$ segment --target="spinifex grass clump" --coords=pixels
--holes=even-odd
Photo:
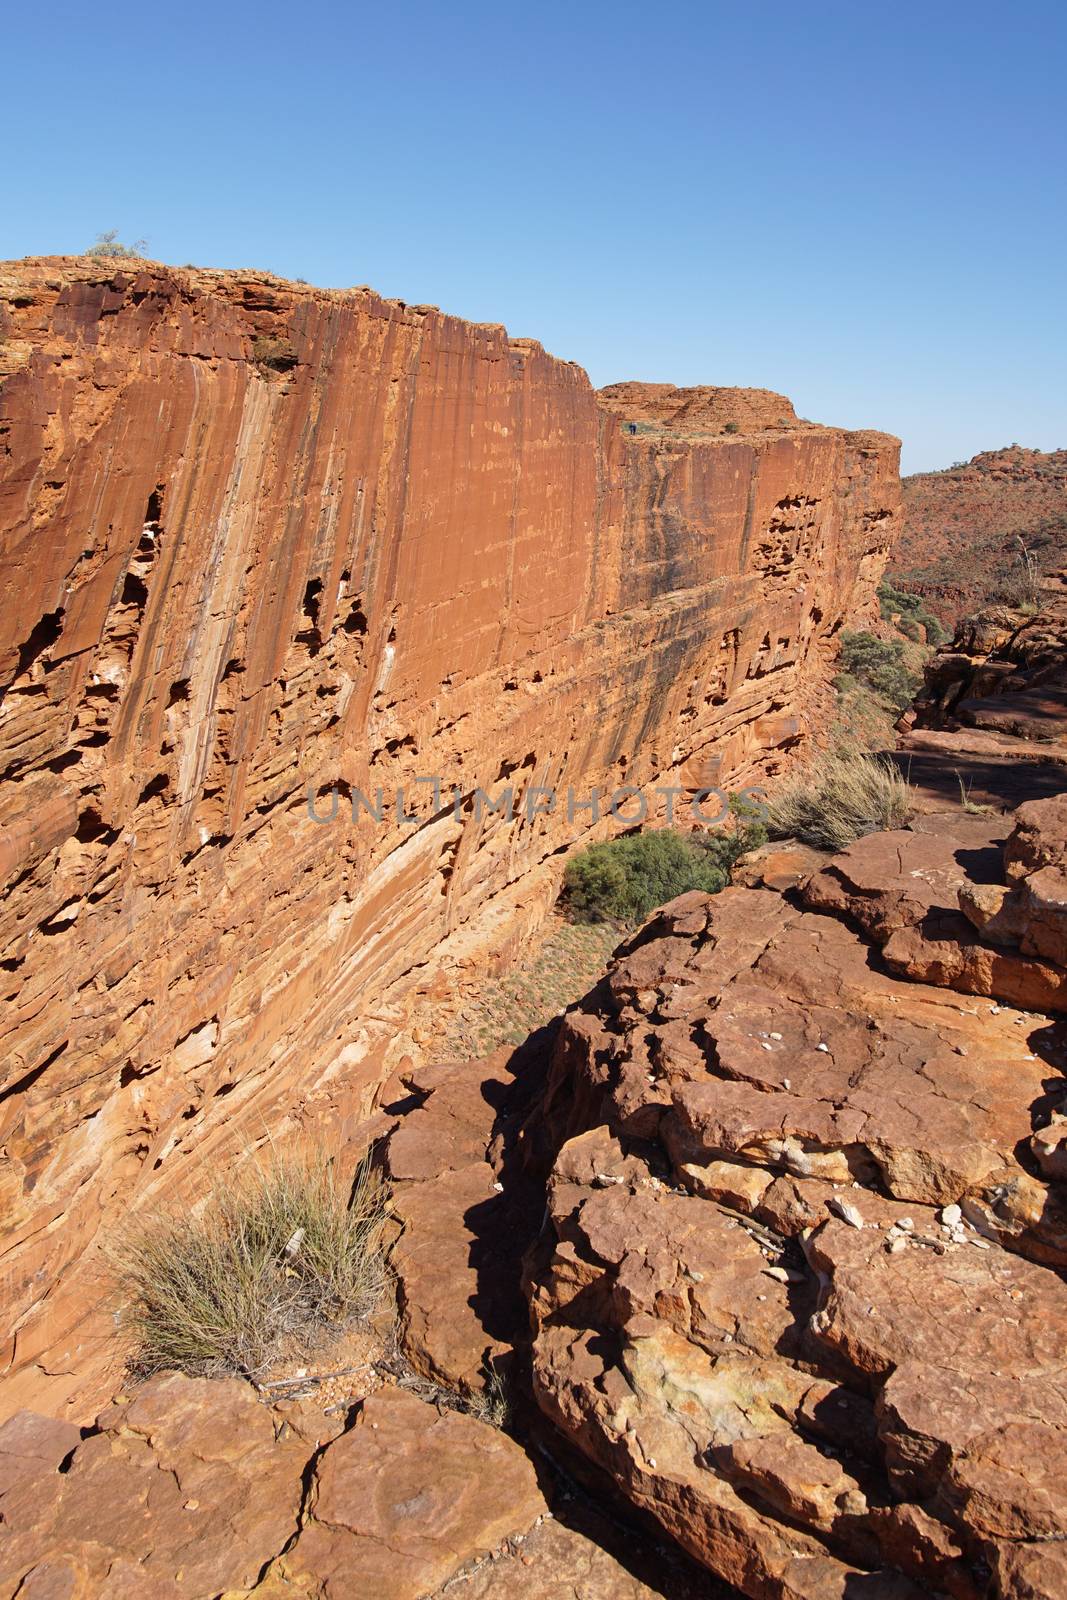
[[[793,777],[785,781],[768,799],[768,828],[776,837],[795,837],[817,848],[839,850],[868,833],[901,827],[912,812],[911,788],[891,759],[853,748],[843,748],[822,753]]]
[[[261,1375],[282,1350],[317,1343],[325,1333],[366,1318],[382,1293],[385,1272],[381,1238],[385,1199],[377,1176],[364,1161],[350,1187],[341,1183],[332,1162],[324,1157],[274,1157],[232,1186],[215,1190],[196,1215],[168,1214],[129,1230],[117,1248],[115,1266],[122,1303],[122,1323],[133,1344],[132,1365],[143,1374],[174,1367],[195,1375]]]

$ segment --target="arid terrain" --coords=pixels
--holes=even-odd
[[[896,439],[804,422],[771,391],[626,382],[596,392],[581,369],[529,340],[360,290],[325,291],[263,275],[44,257],[0,266],[0,1040],[5,1345],[0,1390],[0,1600],[160,1596],[165,1600],[512,1600],[1060,1600],[1067,1591],[1067,1288],[1067,580],[1054,538],[1061,457],[1006,451],[910,484],[903,534]],[[772,838],[740,853],[719,892],[687,891],[630,924],[576,920],[560,884],[583,848],[665,826],[695,798],[760,784]],[[864,813],[841,846],[777,834],[775,799],[824,762],[893,794],[894,811]],[[197,1323],[175,1359],[154,1358],[131,1311],[129,1260],[159,1264],[153,1240],[208,1240],[163,1289]],[[292,1150],[323,1169],[322,1209],[263,1245],[236,1197],[260,1166]],[[284,1320],[321,1267],[335,1197],[367,1217],[358,1316],[334,1255],[331,1318]],[[1027,519],[1028,591],[965,618],[937,651],[883,580],[887,565],[945,619],[988,597],[1013,538]],[[826,752],[864,696],[897,732],[892,756]],[[960,516],[984,553],[966,584],[941,591],[914,564],[947,559]],[[250,1312],[237,1356],[214,1359],[208,1303]],[[254,1350],[246,1273],[271,1285],[266,1343]],[[231,1282],[210,1265],[233,1218],[245,1217]],[[926,670],[913,705],[892,698],[918,661]]]
[[[922,595],[935,615],[950,626],[987,603],[1027,600],[1034,577],[1058,570],[1067,558],[1067,449],[1045,453],[1013,445],[1003,449],[984,452],[944,470],[913,475],[902,480],[905,522],[891,559],[891,574],[908,589]]]

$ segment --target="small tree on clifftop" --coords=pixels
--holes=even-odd
[[[87,256],[95,258],[141,258],[148,242],[144,239],[138,239],[130,245],[124,244],[117,239],[117,229],[99,233],[96,243],[84,252]]]

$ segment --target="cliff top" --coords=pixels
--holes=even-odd
[[[596,399],[601,408],[637,425],[639,432],[667,432],[685,438],[707,440],[723,436],[844,431],[853,443],[878,447],[898,442],[889,435],[871,430],[840,430],[798,417],[788,397],[767,389],[718,386],[680,387],[665,383],[649,383],[631,380],[608,385],[597,391]]]
[[[265,271],[170,265],[137,257],[100,257],[78,255],[30,257],[0,263],[0,379],[18,369],[28,357],[33,339],[33,305],[39,300],[47,300],[77,284],[113,286],[117,291],[140,293],[165,284],[184,301],[208,296],[248,314],[250,334],[284,334],[286,315],[308,304],[373,303],[405,321],[432,318],[475,329],[519,352],[549,354],[536,338],[509,335],[502,323],[470,323],[431,304],[413,304],[385,296],[366,285],[335,289],[287,279]],[[679,387],[670,384],[625,381],[595,391],[598,406],[638,425],[639,432],[664,432],[705,441],[723,436],[839,430],[800,418],[788,398],[771,390],[713,386]],[[843,430],[852,443],[882,448],[893,436],[869,430]],[[578,363],[550,356],[575,370],[588,384],[588,377]]]

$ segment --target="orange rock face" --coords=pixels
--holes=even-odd
[[[596,396],[583,372],[525,340],[361,291],[328,292],[258,276],[54,259],[0,267],[0,938],[3,1200],[7,1224],[4,1412],[28,1402],[82,1416],[105,1391],[86,1378],[112,1347],[108,1319],[85,1320],[101,1293],[95,1249],[132,1210],[197,1192],[242,1150],[297,1125],[349,1133],[366,1121],[395,1044],[404,990],[452,951],[499,943],[549,904],[566,848],[594,826],[588,810],[567,816],[565,792],[746,782],[784,760],[825,700],[833,630],[870,604],[898,519],[897,441],[798,423],[778,396],[725,412],[706,390],[627,420],[639,394]],[[325,816],[335,782],[343,795],[337,822],[320,826],[307,814],[309,786]],[[475,806],[477,788],[496,799],[513,787],[515,818]],[[345,816],[353,790],[378,803],[383,818]],[[529,795],[533,785],[560,792],[553,815]]]

